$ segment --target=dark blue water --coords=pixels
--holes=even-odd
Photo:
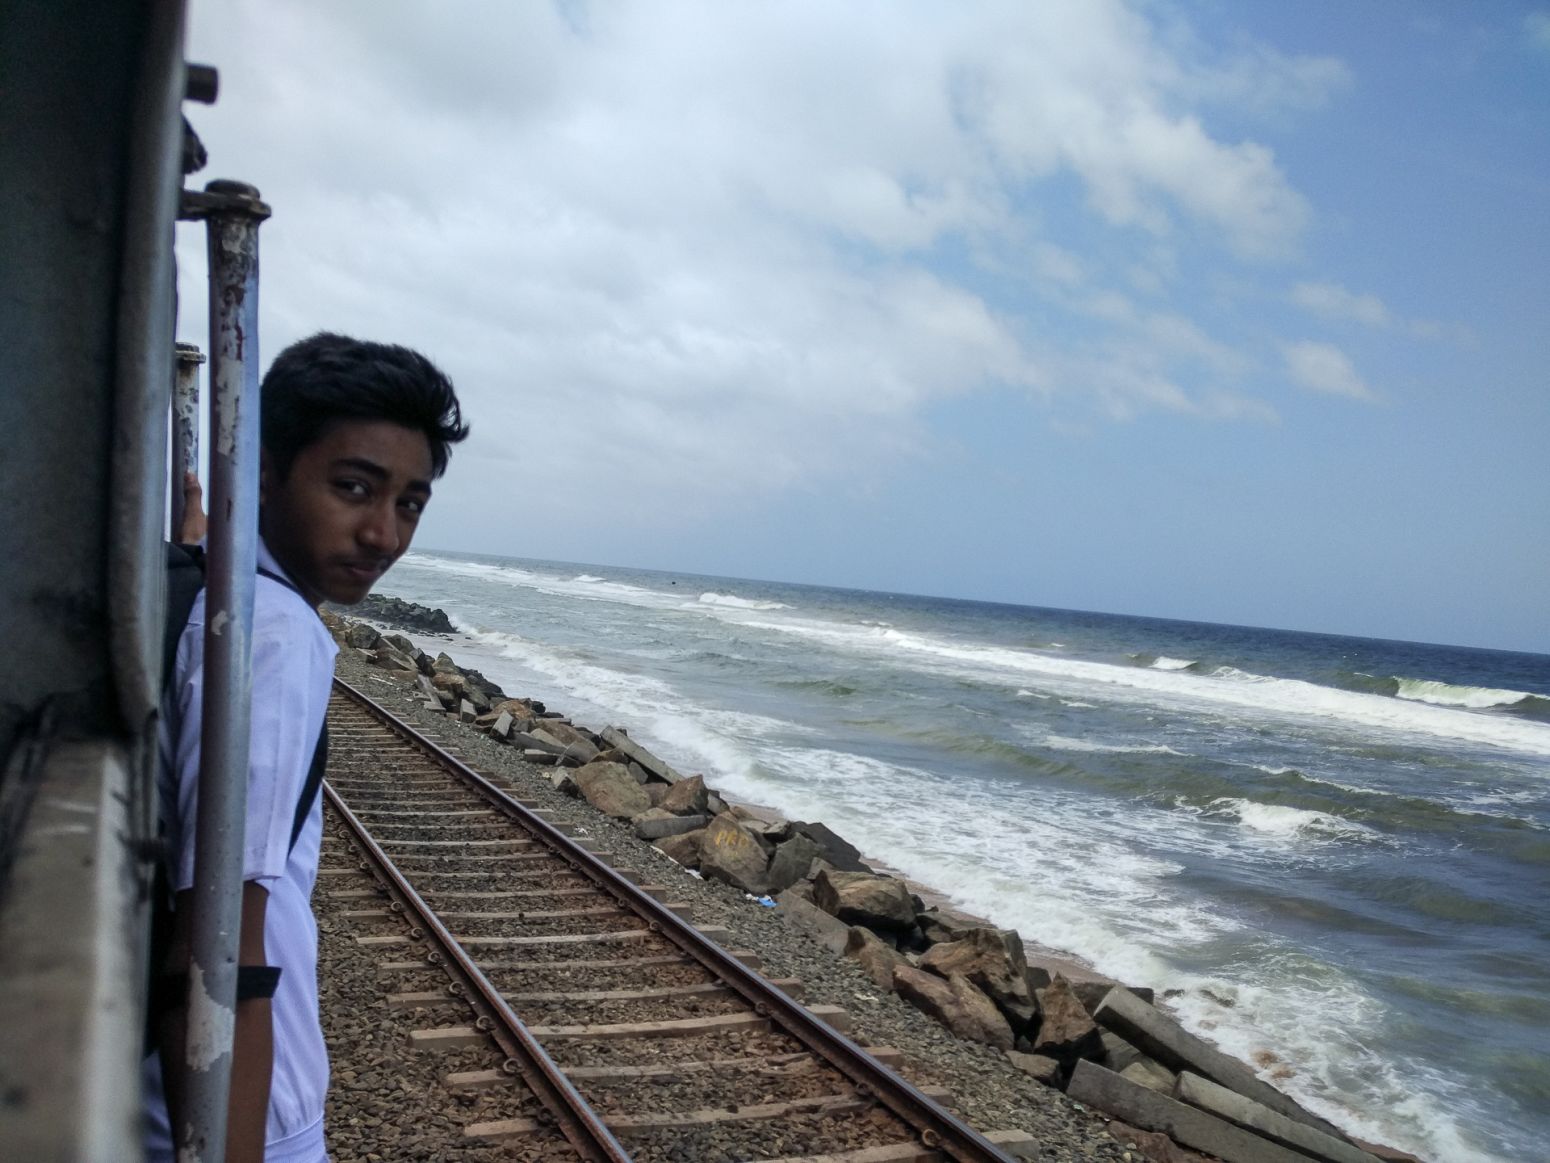
[[[1345,1127],[1438,1160],[1538,1158],[1550,1136],[1550,704],[1550,659],[1546,656],[471,555],[413,554],[393,571],[388,591],[445,608],[468,636],[455,650],[511,690],[536,695],[595,725],[618,722],[672,761],[740,798],[829,823],[873,856],[1036,943],[1075,953],[1114,975],[1159,989],[1181,1019]]]

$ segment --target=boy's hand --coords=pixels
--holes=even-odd
[[[207,520],[202,504],[202,487],[196,474],[187,471],[183,483],[184,511],[181,527],[175,531],[175,540],[180,544],[190,545],[198,543],[206,536]]]

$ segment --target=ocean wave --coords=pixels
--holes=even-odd
[[[839,698],[847,698],[856,694],[858,690],[856,686],[829,679],[814,679],[777,680],[774,685],[787,689],[811,691]]]
[[[1131,753],[1146,753],[1180,755],[1184,754],[1168,746],[1159,744],[1111,744],[1071,738],[1050,734],[1044,740],[1045,745],[1060,750],[1076,752]]]
[[[1363,672],[1341,672],[1336,679],[1337,685],[1347,689],[1444,707],[1475,711],[1499,712],[1533,720],[1550,721],[1550,696],[1511,689],[1476,686],[1396,676],[1378,676]]]
[[[1222,797],[1212,801],[1198,812],[1204,818],[1236,823],[1254,832],[1280,839],[1312,838],[1325,839],[1373,839],[1377,836],[1371,829],[1327,812],[1266,803],[1235,797]],[[1186,803],[1179,803],[1185,810],[1194,810]]]
[[[1480,714],[1464,708],[1440,706],[1220,666],[1203,675],[1193,670],[1165,670],[1085,660],[893,629],[863,628],[800,618],[748,622],[748,626],[806,638],[843,652],[884,658],[893,664],[972,677],[1003,676],[1038,680],[1042,688],[1090,697],[1106,693],[1131,703],[1139,697],[1163,706],[1185,705],[1239,713],[1259,720],[1270,715],[1316,723],[1323,721],[1398,733],[1409,738],[1428,737],[1550,756],[1550,727],[1518,716]]]
[[[1138,652],[1127,655],[1137,666],[1166,671],[1186,670],[1199,666],[1198,660],[1177,658],[1144,652]]]
[[[766,601],[742,598],[735,595],[723,594],[711,591],[703,593],[698,597],[698,602],[704,605],[755,611],[769,611],[791,609],[789,605],[776,601]]]
[[[1023,688],[1016,690],[1016,697],[1023,698],[1033,698],[1047,701],[1053,697],[1051,695],[1037,692]]]
[[[1451,684],[1446,682],[1396,677],[1397,697],[1441,706],[1477,709],[1512,706],[1535,697],[1531,693],[1511,690]]]
[[[398,568],[408,567],[500,584],[517,589],[530,590],[559,597],[608,602],[652,609],[674,609],[682,604],[681,596],[619,582],[611,582],[586,573],[568,577],[556,576],[510,564],[499,565],[429,556],[425,554],[409,553],[401,561]]]

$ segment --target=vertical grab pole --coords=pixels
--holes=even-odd
[[[250,734],[251,652],[259,492],[258,226],[270,214],[253,187],[237,182],[214,180],[197,200],[208,222],[210,306],[211,461],[206,590],[203,714],[195,848],[193,919],[185,1055],[185,1105],[177,1135],[179,1163],[212,1163],[225,1157],[229,1092],[232,1073]]]
[[[198,421],[199,399],[198,367],[205,362],[205,357],[196,345],[180,342],[176,346],[176,373],[172,405],[172,453],[170,458],[171,540],[179,541],[185,513],[184,478],[187,473],[199,474]]]

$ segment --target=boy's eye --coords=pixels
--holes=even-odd
[[[419,498],[405,498],[400,501],[400,506],[407,512],[416,516],[420,515],[423,511],[425,503],[423,499]]]
[[[354,478],[346,478],[335,481],[335,487],[349,495],[359,497],[368,495],[369,490],[365,482]]]

